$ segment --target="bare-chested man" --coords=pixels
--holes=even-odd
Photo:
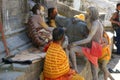
[[[82,40],[74,42],[71,44],[69,45],[71,46],[70,49],[70,56],[72,60],[73,66],[78,73],[78,71],[76,61],[76,55],[75,54],[76,52],[80,54],[81,55],[83,55],[82,47],[80,45],[84,44],[88,44],[88,48],[91,48],[91,42],[94,41],[101,44],[101,42],[103,35],[103,27],[101,23],[98,18],[99,16],[99,14],[96,8],[94,7],[89,7],[87,10],[86,18],[87,26],[89,30],[89,34],[88,37]],[[93,80],[98,80],[98,78],[97,67],[91,63],[91,67],[93,78]]]

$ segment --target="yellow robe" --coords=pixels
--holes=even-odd
[[[65,52],[62,48],[61,45],[57,44],[58,43],[51,42],[49,47],[47,51],[47,53],[45,59],[43,74],[44,78],[45,79],[41,78],[44,80],[84,80],[84,78],[82,77],[73,70],[71,69],[70,68],[69,62]]]
[[[47,51],[46,57],[45,58],[44,69],[43,73],[45,77],[52,78],[56,78],[61,76],[69,72],[70,68],[68,59],[65,52],[64,51],[60,45],[56,43],[51,43]]]
[[[108,61],[108,63],[111,58],[111,53],[110,46],[111,42],[109,37],[105,32],[104,36],[108,41],[108,45],[104,46],[102,49],[102,55],[99,59],[99,63],[100,62],[104,60]]]

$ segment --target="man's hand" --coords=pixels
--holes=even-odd
[[[72,48],[73,47],[78,46],[74,43],[72,43],[68,45],[68,49]]]

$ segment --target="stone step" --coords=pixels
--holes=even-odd
[[[25,73],[23,72],[12,71],[8,71],[6,70],[2,72],[0,72],[0,80],[25,80]]]
[[[40,74],[42,71],[43,66],[43,62],[41,61],[42,62],[37,62],[33,64],[29,65],[25,65],[15,64],[11,64],[13,65],[11,69],[11,67],[7,65],[3,65],[4,67],[5,68],[2,67],[0,71],[0,80],[37,80],[38,79]]]
[[[3,64],[0,68],[0,80],[37,80],[38,79],[41,72],[42,72],[43,66],[43,61],[42,60],[37,62],[36,62],[30,65],[15,64]]]
[[[14,63],[10,64],[5,64],[1,63],[0,68],[0,75],[3,75],[1,76],[0,76],[0,80],[37,80],[38,79],[41,72],[42,72],[44,61],[45,53],[41,53],[39,49],[34,48],[30,48],[26,50],[25,50],[18,54],[17,55],[17,60],[18,58],[19,60],[18,55],[19,57],[25,59],[22,57],[26,56],[24,55],[31,56],[27,54],[32,54],[32,56],[35,54],[39,54],[39,58],[32,61],[32,64],[27,65],[23,64]],[[8,76],[5,78],[4,79],[5,75],[10,75]],[[16,74],[16,76],[13,75]]]
[[[21,47],[29,43],[30,41],[30,40],[27,35],[26,32],[21,32],[23,33],[20,33],[10,37],[11,38],[7,38],[7,41],[6,39],[8,47],[10,51],[12,51],[17,48]],[[3,44],[2,40],[1,42],[0,40],[0,53],[3,53],[5,50]]]
[[[43,66],[43,61],[41,59],[40,61],[36,61],[36,62],[29,65],[15,64],[16,63],[12,64],[13,66],[13,70],[16,71],[24,72],[28,73],[36,71],[41,71]]]

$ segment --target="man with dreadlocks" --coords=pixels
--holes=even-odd
[[[87,9],[86,20],[87,26],[89,30],[89,32],[88,37],[82,40],[77,41],[72,43],[71,45],[70,43],[70,56],[72,60],[73,66],[78,73],[78,71],[76,61],[76,57],[75,53],[77,52],[78,53],[82,56],[83,54],[83,56],[85,55],[88,60],[89,60],[91,64],[91,68],[93,77],[93,80],[98,80],[98,75],[97,71],[98,63],[98,58],[101,54],[102,53],[102,49],[100,45],[102,43],[103,31],[103,26],[99,20],[98,18],[99,16],[98,10],[94,7],[90,7]],[[81,44],[88,44],[87,49],[86,47],[84,48],[79,45],[83,45]],[[97,49],[95,50],[94,44],[96,47],[97,45]],[[97,52],[94,52],[95,51]]]

